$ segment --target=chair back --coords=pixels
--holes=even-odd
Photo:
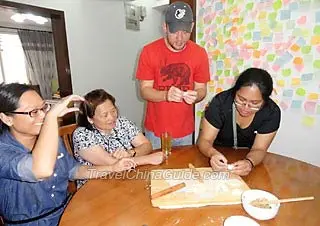
[[[73,148],[72,135],[74,131],[77,127],[77,125],[75,124],[69,124],[71,125],[67,125],[59,127],[59,135],[63,140],[65,146],[67,150],[72,156],[74,155],[73,150]]]
[[[71,125],[67,125],[59,127],[59,135],[63,140],[65,146],[68,152],[73,156],[74,156],[73,148],[72,135],[77,126],[76,124],[69,124]],[[76,182],[74,181],[70,181],[68,185],[68,189],[69,193],[75,193],[77,190]]]

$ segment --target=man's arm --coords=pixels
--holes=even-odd
[[[207,93],[207,84],[205,83],[200,83],[194,82],[194,89],[197,93],[197,97],[195,101],[195,103],[197,103],[203,100],[205,97]]]
[[[157,102],[167,101],[167,95],[168,91],[159,91],[153,88],[154,81],[152,80],[140,80],[140,92],[143,99],[148,101]]]
[[[168,91],[159,91],[153,88],[154,81],[152,80],[140,80],[140,90],[142,98],[148,101],[157,102],[167,101],[172,102],[182,102],[183,95],[183,91],[176,87],[173,86],[172,85]]]

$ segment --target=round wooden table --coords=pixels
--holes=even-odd
[[[95,225],[130,226],[179,225],[223,225],[223,221],[228,217],[234,215],[241,215],[248,216],[241,205],[217,206],[209,206],[197,208],[191,208],[168,210],[164,210],[152,207],[150,199],[149,180],[145,178],[134,179],[134,171],[121,178],[93,180],[88,182],[76,193],[67,207],[62,217],[60,225],[84,225],[91,226]],[[262,189],[271,192],[280,198],[285,198],[307,196],[314,196],[316,200],[287,203],[282,203],[278,214],[274,219],[266,221],[257,221],[261,226],[265,225],[316,226],[320,226],[320,168],[297,160],[270,153],[268,153],[262,164],[256,166],[252,172],[247,176],[243,178],[250,188],[255,189]],[[204,157],[195,146],[187,146],[174,148],[168,160],[159,166],[147,166],[139,167],[139,172],[156,169],[175,168],[187,168],[189,162],[198,167],[204,167],[209,166],[208,158]],[[247,152],[246,150],[234,150],[230,148],[216,148],[225,155],[230,163],[243,158]]]

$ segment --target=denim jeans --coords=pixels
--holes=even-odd
[[[145,134],[146,138],[150,141],[154,150],[156,149],[160,149],[161,147],[161,141],[160,137],[155,136],[155,135],[153,132],[146,129],[145,130]],[[192,140],[193,134],[190,134],[184,137],[178,138],[176,138],[172,139],[172,146],[177,146],[192,145]]]

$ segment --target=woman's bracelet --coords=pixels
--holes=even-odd
[[[130,155],[133,157],[137,156],[136,155],[136,151],[133,149],[131,149],[132,154]]]
[[[250,165],[251,163],[251,168],[254,168],[254,165],[251,159],[247,158],[244,159],[248,161],[249,161]]]

